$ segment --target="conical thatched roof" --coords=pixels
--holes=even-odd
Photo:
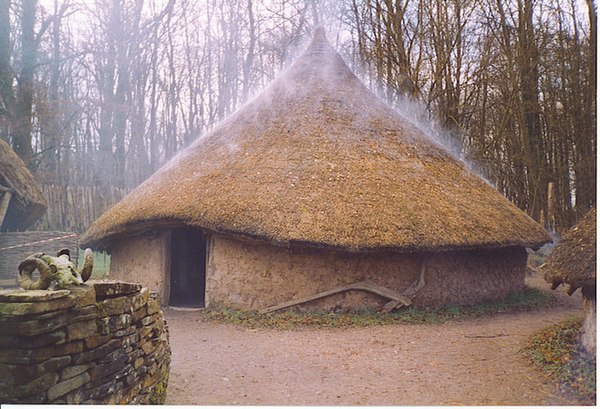
[[[546,262],[541,268],[546,281],[554,285],[558,285],[564,283],[570,285],[572,290],[582,287],[591,287],[596,285],[596,209],[593,208],[570,230],[564,236],[549,256]]]
[[[12,195],[2,228],[3,231],[12,231],[25,229],[31,225],[43,215],[47,208],[46,202],[43,196],[39,185],[27,168],[25,164],[11,148],[7,143],[0,139],[0,187],[4,188],[8,188]],[[0,197],[5,193],[0,191]]]
[[[102,245],[112,238],[162,226],[189,225],[227,234],[250,237],[281,245],[302,245],[360,251],[383,249],[411,251],[513,246],[539,246],[549,240],[542,228],[500,194],[425,136],[422,132],[369,91],[351,71],[327,41],[323,31],[318,31],[308,49],[264,92],[179,154],[119,203],[99,218],[81,238],[83,245]]]

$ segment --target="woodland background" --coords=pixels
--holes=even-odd
[[[143,181],[177,152],[211,128],[264,87],[304,49],[316,25],[324,25],[330,41],[356,73],[386,101],[419,122],[435,123],[429,131],[446,143],[520,208],[548,226],[570,226],[596,202],[596,49],[597,15],[595,0],[209,0],[0,0],[0,137],[11,144],[42,184],[59,186],[65,191],[91,185],[95,190],[131,188]]]

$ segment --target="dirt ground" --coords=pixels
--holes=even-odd
[[[170,331],[172,359],[166,404],[211,405],[459,405],[577,405],[577,402],[558,396],[556,388],[519,353],[529,335],[557,321],[582,315],[579,292],[570,297],[561,296],[558,307],[543,311],[505,314],[459,322],[417,325],[395,325],[350,329],[252,330],[232,325],[203,321],[201,310],[184,311],[168,308],[165,312]],[[528,278],[528,284],[546,287],[538,277]]]

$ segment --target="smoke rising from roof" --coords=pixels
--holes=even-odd
[[[262,93],[183,151],[172,161],[99,219],[82,238],[84,245],[150,226],[188,225],[211,231],[248,237],[286,246],[298,244],[324,248],[363,251],[390,249],[406,252],[540,244],[548,240],[545,232],[522,212],[479,178],[411,123],[367,89],[332,48],[317,36],[306,51]]]

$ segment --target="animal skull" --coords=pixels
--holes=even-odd
[[[70,285],[78,285],[86,281],[90,278],[93,267],[93,255],[91,249],[87,248],[84,254],[84,264],[80,273],[77,269],[74,263],[70,260],[70,253],[68,249],[63,249],[58,252],[56,258],[42,253],[36,253],[26,258],[19,266],[18,282],[22,288],[28,290],[64,288]],[[39,279],[35,280],[31,277],[36,268],[40,274]]]

